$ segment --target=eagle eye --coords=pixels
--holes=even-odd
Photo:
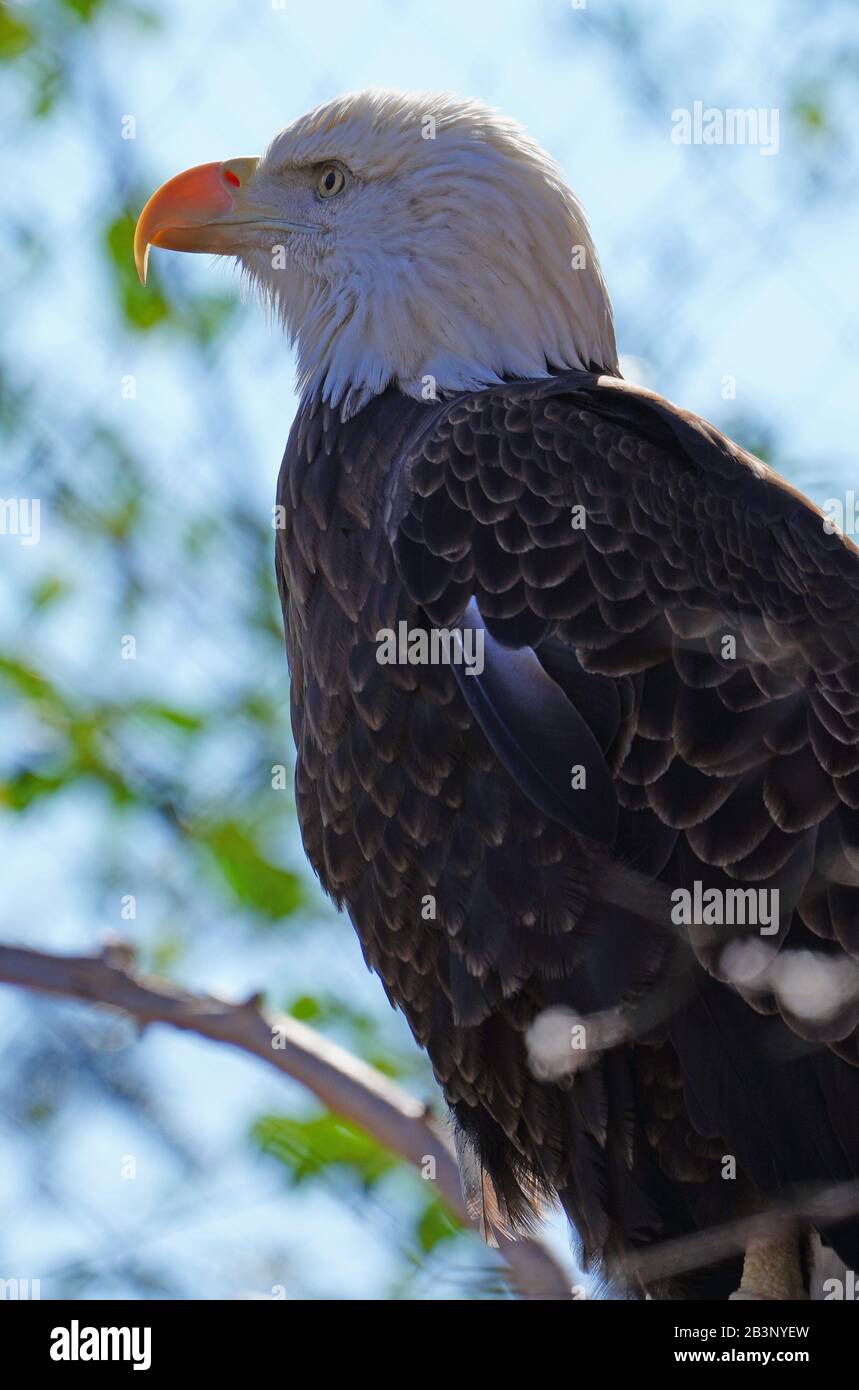
[[[341,191],[345,184],[345,177],[341,169],[332,163],[323,167],[320,173],[317,183],[317,191],[320,197],[325,199],[333,197]]]

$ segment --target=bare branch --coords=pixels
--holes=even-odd
[[[289,1016],[262,1014],[259,994],[238,1005],[210,995],[187,992],[164,980],[138,974],[133,970],[134,952],[125,943],[116,943],[94,956],[60,956],[16,947],[0,946],[0,981],[38,992],[120,1009],[144,1025],[161,1022],[246,1051],[306,1086],[332,1111],[357,1124],[388,1148],[419,1168],[430,1157],[435,1160],[435,1182],[462,1224],[476,1228],[465,1207],[457,1167],[447,1132],[424,1106],[383,1075],[342,1048]],[[550,1251],[539,1240],[511,1240],[498,1234],[500,1250],[517,1291],[527,1300],[570,1300],[571,1291],[567,1276]]]
[[[635,1252],[618,1262],[612,1273],[621,1280],[636,1276],[645,1283],[715,1264],[733,1255],[742,1254],[750,1240],[756,1238],[777,1238],[805,1223],[818,1228],[834,1225],[859,1213],[859,1181],[850,1181],[840,1184],[797,1191],[792,1198],[763,1213],[658,1244],[649,1249]]]

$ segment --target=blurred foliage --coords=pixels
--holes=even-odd
[[[0,624],[0,719],[11,733],[0,754],[0,833],[16,824],[32,838],[60,835],[53,858],[87,909],[79,929],[94,945],[105,926],[133,940],[145,968],[183,980],[211,941],[226,959],[255,943],[262,928],[293,944],[279,959],[300,980],[306,943],[327,932],[334,944],[349,927],[323,912],[297,844],[292,802],[287,674],[273,568],[270,511],[249,502],[240,466],[246,447],[239,403],[232,400],[226,360],[240,298],[195,287],[180,267],[160,262],[143,288],[132,259],[136,217],[155,181],[118,141],[112,152],[102,139],[107,100],[95,45],[115,24],[132,28],[139,43],[158,33],[159,17],[127,0],[42,0],[38,5],[0,4],[0,64],[16,76],[21,131],[71,125],[98,155],[99,177],[71,232],[9,215],[3,233],[16,270],[18,322],[24,328],[71,236],[99,316],[79,325],[87,358],[97,369],[99,353],[132,366],[150,352],[164,360],[200,419],[202,448],[212,451],[206,430],[215,412],[220,466],[196,476],[195,444],[175,405],[163,432],[144,441],[133,395],[120,401],[53,350],[36,363],[0,328],[0,429],[7,447],[5,494],[40,498],[42,539],[39,546],[14,548],[10,596]],[[368,1136],[332,1115],[263,1115],[253,1127],[247,1152],[256,1164],[277,1165],[295,1188],[321,1190],[378,1229],[394,1255],[393,1292],[405,1298],[427,1274],[422,1262],[449,1246],[482,1252],[430,1189]],[[134,1109],[169,1153],[187,1162],[180,1138],[159,1118],[157,1092],[135,1075],[133,1029],[109,1067],[101,1053],[106,1028],[76,1027],[62,1011],[62,1032],[76,1041],[60,1068],[50,1025],[16,1048],[17,1066],[0,1089],[0,1117],[23,1127],[46,1158],[61,1143],[65,1120],[85,1101]],[[426,1063],[390,1029],[384,997],[373,992],[374,1009],[355,1007],[334,974],[323,988],[293,996],[292,1011],[390,1075],[432,1090]],[[93,1253],[67,1265],[56,1291],[74,1296],[116,1286],[139,1297],[187,1294],[181,1275],[129,1254],[106,1268]],[[472,1279],[466,1297],[503,1291],[491,1260],[488,1278]],[[128,893],[137,897],[137,910],[126,918],[118,910]],[[61,298],[51,308],[62,326],[67,312]],[[64,861],[63,838],[82,846]],[[7,917],[6,936],[21,935],[14,917]],[[52,1005],[27,1005],[50,1020]]]
[[[359,1179],[364,1188],[369,1190],[396,1167],[397,1161],[373,1139],[354,1125],[328,1112],[302,1121],[286,1115],[270,1115],[262,1117],[253,1128],[252,1136],[263,1151],[279,1161],[296,1184],[334,1168],[344,1168]]]
[[[131,330],[145,332],[165,322],[202,348],[211,343],[227,330],[239,304],[235,296],[203,294],[168,300],[158,283],[157,276],[150,276],[145,287],[140,283],[135,266],[133,252],[134,231],[139,210],[147,199],[142,192],[130,208],[125,209],[108,224],[105,233],[105,244],[117,305],[127,327]]]
[[[49,116],[60,102],[68,96],[80,44],[86,41],[98,21],[119,16],[144,31],[158,28],[159,18],[154,12],[136,4],[114,0],[44,0],[38,6],[0,0],[0,63],[17,63],[22,70],[28,85],[30,115],[38,120]]]
[[[328,1113],[319,1113],[304,1119],[278,1114],[265,1115],[253,1127],[252,1138],[262,1151],[280,1164],[289,1183],[296,1185],[324,1175],[344,1175],[349,1183],[359,1185],[362,1192],[368,1194],[379,1188],[401,1166],[386,1150],[354,1125]],[[409,1220],[400,1233],[404,1256],[413,1262],[436,1251],[439,1246],[463,1234],[463,1229],[454,1214],[429,1183],[422,1180],[413,1170],[409,1170],[409,1183],[416,1194]],[[400,1297],[406,1292],[404,1284],[400,1289]]]
[[[348,1045],[379,1071],[393,1079],[406,1079],[423,1069],[423,1062],[410,1053],[408,1058],[379,1047],[378,1016],[355,1008],[345,1001],[331,994],[317,995],[303,994],[286,1005],[285,1011],[300,1021],[327,1031],[334,1030],[349,1040]]]

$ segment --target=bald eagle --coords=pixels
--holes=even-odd
[[[296,348],[301,399],[279,476],[276,566],[289,662],[297,808],[306,853],[326,892],[351,917],[366,960],[428,1054],[452,1116],[466,1189],[489,1229],[521,1230],[544,1198],[559,1199],[592,1265],[630,1269],[647,1248],[858,1177],[859,1157],[859,554],[801,494],[710,424],[620,377],[610,301],[583,210],[557,166],[518,125],[474,101],[375,90],[334,99],[286,127],[262,156],[201,165],[163,184],[141,212],[134,247],[142,278],[150,246],[233,255],[279,316]],[[684,1278],[630,1279],[631,1293],[718,1298],[802,1294],[798,1231],[738,1256]],[[859,1269],[859,1222],[842,1216],[819,1234]]]

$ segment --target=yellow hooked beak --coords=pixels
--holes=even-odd
[[[259,162],[258,158],[240,158],[196,166],[177,175],[162,185],[147,202],[137,222],[134,240],[135,263],[141,283],[146,284],[149,245],[176,250],[217,254],[237,254],[250,244],[249,229],[293,230],[314,231],[314,226],[284,220],[274,207],[255,201],[254,184]]]

